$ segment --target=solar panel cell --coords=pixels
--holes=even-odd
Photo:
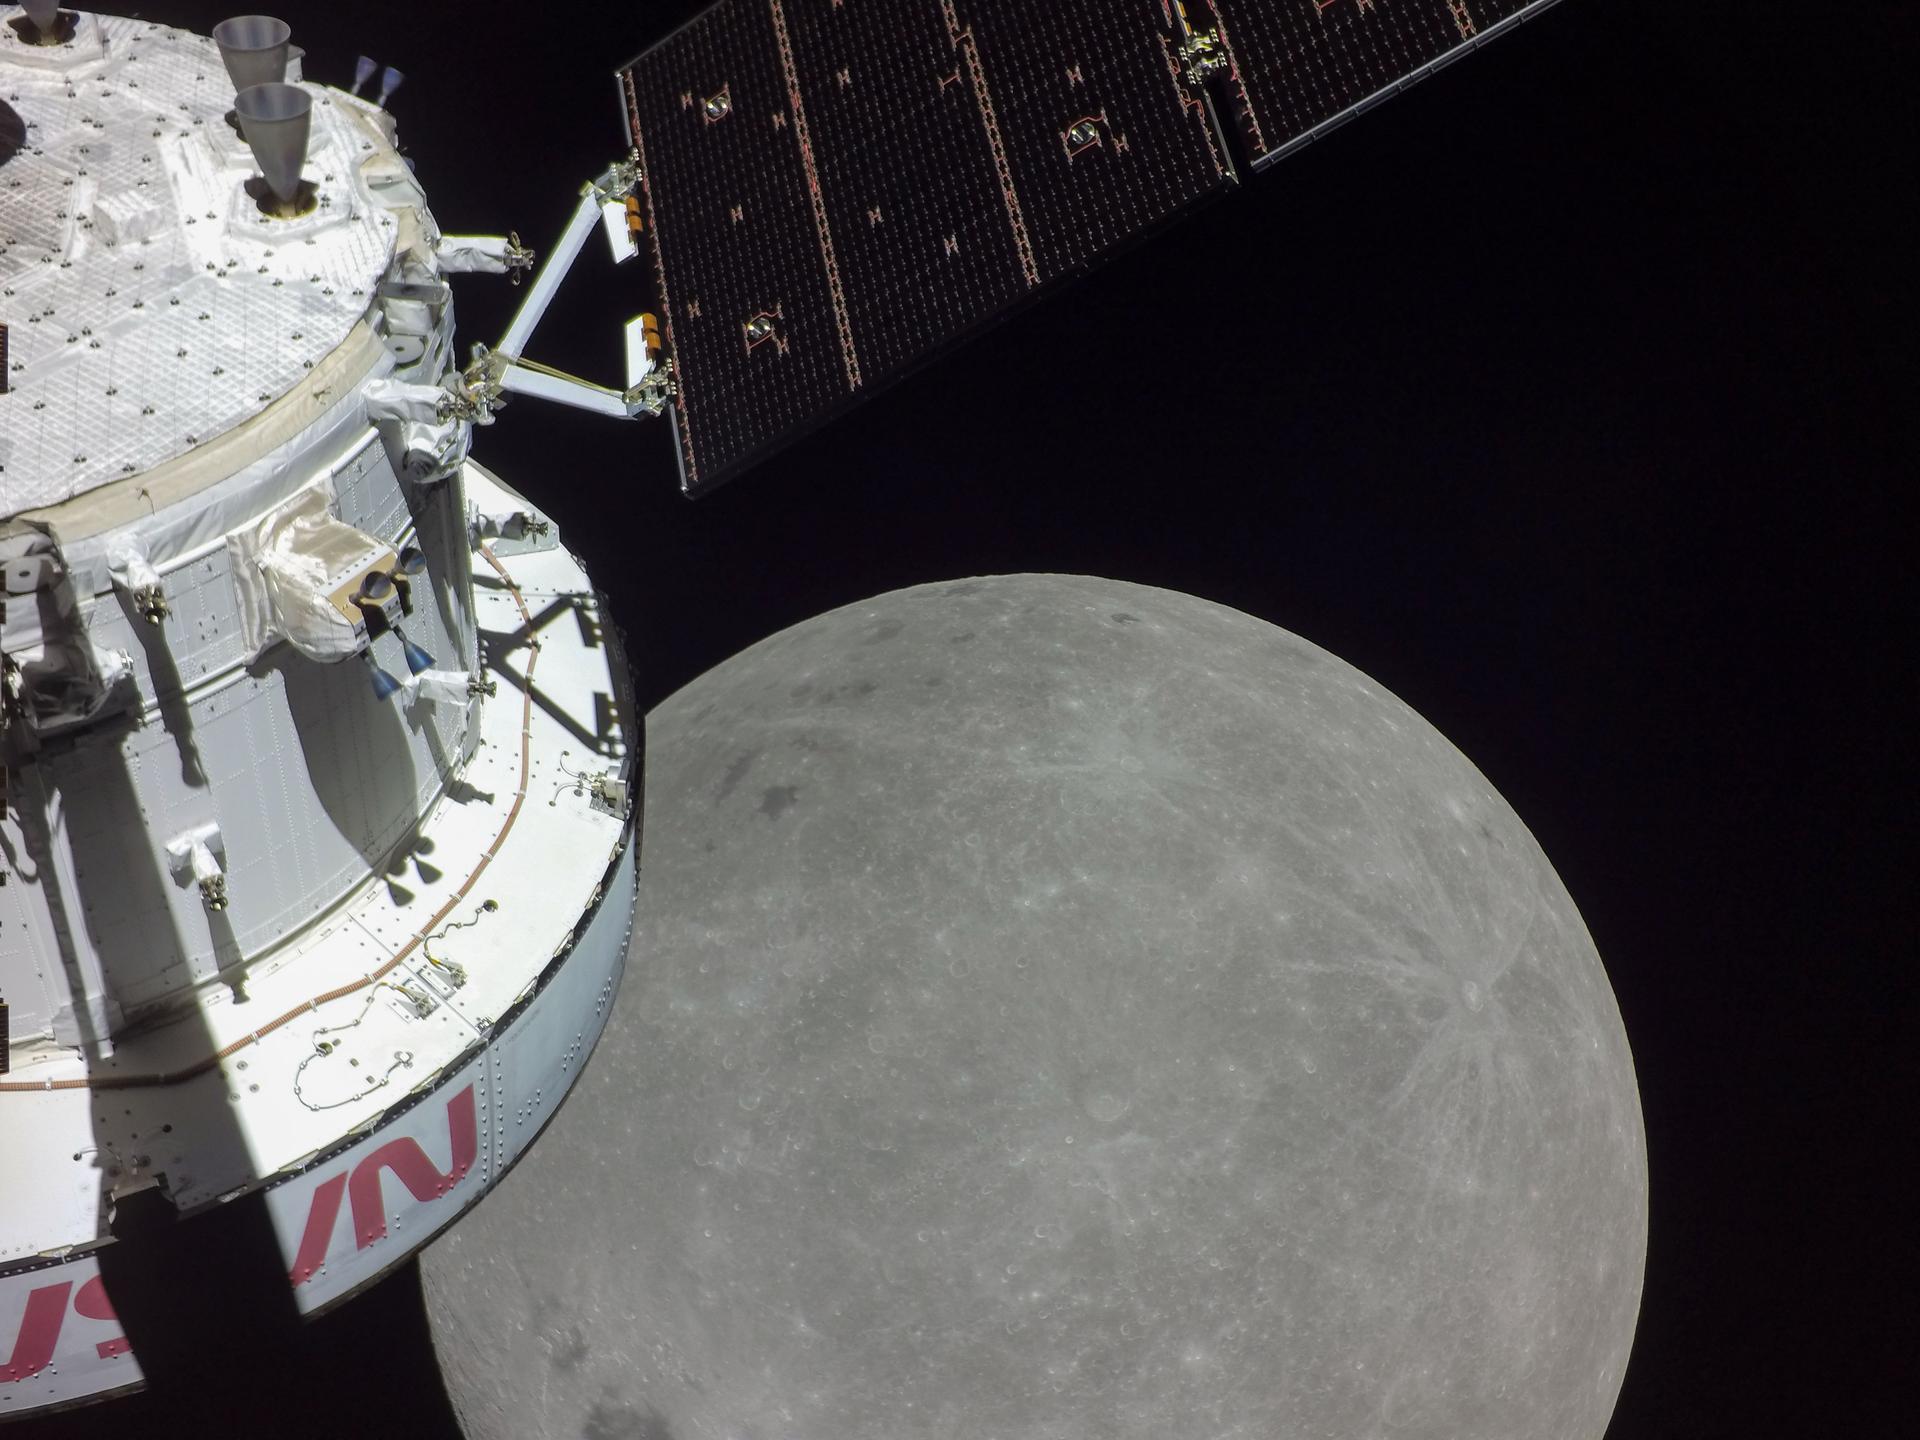
[[[709,489],[1047,287],[1229,185],[1235,177],[1206,87],[1228,102],[1255,165],[1262,167],[1552,0],[1185,0],[976,0],[722,0],[620,71],[642,182],[678,395],[673,413],[688,492]]]
[[[675,415],[686,489],[704,491],[1062,277],[1226,185],[1232,174],[1203,98],[1179,78],[1170,13],[1158,0],[1056,0],[1045,6],[997,0],[906,0],[883,6],[777,0],[723,0],[622,71],[630,128],[639,151],[678,390]]]
[[[1233,107],[1257,169],[1281,157],[1374,101],[1386,97],[1502,29],[1546,7],[1553,0],[1190,0],[1188,11],[1196,25],[1205,24],[1209,9],[1215,18],[1230,67],[1222,81],[1236,99]]]
[[[706,11],[655,51],[659,61],[624,71],[630,118],[641,155],[666,338],[677,371],[676,425],[682,441],[683,482],[690,491],[708,482],[706,456],[748,458],[779,433],[784,417],[826,408],[848,392],[806,181],[792,139],[788,95],[777,47],[761,6],[729,2]]]

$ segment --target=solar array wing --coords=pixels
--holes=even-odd
[[[1182,75],[1176,16],[1158,0],[722,0],[618,72],[632,141],[640,156],[643,199],[677,389],[673,417],[687,492],[708,490],[1057,280],[1232,183],[1232,170],[1205,96]]]
[[[687,493],[703,493],[1057,281],[1234,183],[1233,161],[1214,119],[1214,87],[1258,169],[1550,4],[1552,0],[1070,0],[722,0],[618,71],[676,386],[672,415]]]
[[[1198,0],[1187,8],[1197,28],[1210,9],[1225,65],[1224,81],[1255,169],[1260,169],[1550,5],[1554,0]]]

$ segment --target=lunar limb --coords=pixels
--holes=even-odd
[[[1646,1148],[1628,1042],[1602,964],[1567,892],[1520,819],[1454,746],[1382,686],[1314,645],[1242,613],[1180,594],[1096,578],[1022,575],[917,587],[845,607],[767,638],[682,689],[650,716],[640,903],[624,987],[590,1068],[539,1146],[421,1265],[447,1389],[469,1436],[915,1440],[919,1437],[1496,1437],[1595,1440],[1605,1432],[1633,1339],[1647,1242]]]

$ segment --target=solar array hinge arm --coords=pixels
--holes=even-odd
[[[1218,24],[1198,25],[1189,17],[1185,5],[1176,3],[1175,12],[1182,39],[1176,51],[1184,76],[1189,83],[1198,86],[1228,68],[1229,61],[1224,49]]]
[[[617,161],[581,188],[580,198],[559,239],[537,271],[520,306],[501,341],[490,350],[478,346],[464,377],[464,398],[477,419],[490,419],[492,409],[510,393],[530,395],[621,419],[661,414],[672,395],[671,371],[663,355],[658,321],[645,313],[626,323],[627,383],[621,390],[598,384],[524,357],[525,347],[598,222],[603,227],[617,264],[637,254],[638,207],[630,202],[639,181],[637,161],[631,156]]]

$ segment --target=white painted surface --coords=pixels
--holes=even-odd
[[[0,835],[14,858],[15,882],[0,889],[0,987],[13,1009],[15,1042],[79,1043],[83,1037],[59,1017],[74,1004],[73,968],[100,975],[113,1027],[188,1002],[190,990],[266,955],[368,884],[368,876],[434,807],[474,745],[465,714],[450,707],[403,708],[377,700],[360,661],[321,665],[280,644],[255,661],[241,614],[234,555],[223,545],[161,572],[172,612],[162,626],[149,626],[112,591],[77,599],[76,608],[92,646],[130,658],[134,703],[91,726],[44,744],[28,763],[17,763]],[[403,629],[442,664],[470,669],[476,654],[460,483],[443,484],[409,499],[373,432],[362,425],[356,448],[319,470],[342,518],[390,548],[417,541],[431,558]],[[163,850],[170,837],[212,822],[227,839],[229,908],[212,916],[195,888],[170,873]],[[32,609],[16,602],[7,612],[6,645],[12,655],[31,642]],[[407,674],[397,637],[375,640],[372,653],[389,671]]]
[[[0,1203],[0,1415],[109,1392],[137,1378],[132,1358],[97,1353],[118,1332],[74,1305],[98,1267],[82,1253],[60,1263],[59,1252],[106,1239],[100,1205],[115,1187],[136,1188],[162,1175],[173,1200],[187,1211],[265,1183],[300,1307],[309,1312],[338,1301],[390,1268],[477,1198],[528,1145],[568,1091],[599,1036],[626,949],[636,865],[625,816],[598,805],[580,775],[627,771],[623,659],[605,634],[588,579],[567,550],[551,543],[501,561],[513,587],[484,588],[475,611],[498,694],[473,706],[477,746],[456,793],[425,817],[418,843],[393,875],[366,876],[354,895],[249,975],[244,1005],[223,989],[203,992],[192,1015],[123,1041],[106,1065],[51,1048],[17,1063],[0,1094],[7,1158]],[[47,1082],[171,1072],[237,1043],[219,1068],[180,1083],[105,1091],[34,1088]],[[528,504],[475,466],[465,479],[478,504],[504,511]],[[397,954],[405,957],[378,985],[308,1005],[313,998],[352,983]],[[471,1158],[453,1182],[457,1120],[467,1104],[474,1122]],[[362,1195],[378,1195],[377,1226],[353,1225],[356,1169]],[[460,986],[415,941],[425,931],[433,956],[465,969]],[[403,984],[434,1002],[424,1017],[393,986]],[[437,1178],[418,1195],[406,1182],[424,1163]],[[253,1040],[250,1028],[292,1011],[296,1017]],[[339,1205],[330,1226],[314,1220],[329,1193]],[[517,594],[544,619],[529,636]],[[420,1099],[397,1117],[389,1114],[409,1094]],[[579,732],[602,739],[597,757]]]
[[[435,385],[453,364],[450,268],[493,268],[490,240],[447,247],[379,109],[318,86],[305,173],[319,200],[310,216],[270,222],[243,190],[253,161],[223,119],[233,93],[212,41],[142,21],[84,16],[73,45],[29,49],[0,25],[0,86],[31,128],[0,189],[0,318],[9,322],[11,392],[0,397],[0,542],[23,587],[0,615],[0,645],[43,702],[5,732],[9,801],[0,817],[0,990],[11,1006],[10,1072],[0,1078],[0,1415],[109,1391],[135,1377],[86,1251],[106,1241],[109,1199],[157,1185],[186,1213],[264,1186],[285,1236],[302,1308],[332,1304],[394,1263],[478,1195],[544,1124],[592,1048],[623,956],[633,881],[624,810],[601,801],[590,779],[627,768],[625,667],[587,576],[550,529],[476,560],[466,512],[539,511],[464,457],[468,422],[437,414],[405,427],[368,410],[369,384]],[[304,490],[325,497],[342,556],[422,550],[428,567],[391,613],[440,678],[381,701],[361,656],[320,664],[242,622],[260,574],[233,538]],[[398,634],[380,633],[368,654],[392,676],[408,675]],[[166,611],[151,625],[130,592],[158,584]],[[218,867],[227,906],[208,907],[196,883]],[[329,1195],[343,1205],[332,1227],[308,1223]],[[107,690],[72,655],[126,681]]]
[[[10,27],[0,25],[0,85],[30,128],[27,148],[6,166],[0,194],[0,317],[9,327],[11,393],[0,400],[0,516],[53,504],[169,460],[244,422],[299,383],[368,311],[375,286],[393,257],[400,221],[378,201],[361,167],[387,149],[366,105],[316,85],[306,178],[318,188],[318,210],[300,222],[267,223],[241,187],[256,171],[246,146],[225,122],[234,92],[212,40],[142,20],[88,15],[99,44],[50,69],[52,52],[23,44]]]
[[[522,1154],[577,1078],[604,1025],[625,960],[634,895],[636,847],[628,846],[609,875],[600,906],[546,986],[489,1036],[482,1051],[402,1112],[349,1147],[272,1186],[267,1199],[298,1306],[309,1315],[330,1307],[379,1278],[471,1207]],[[141,1383],[138,1358],[126,1349],[90,1254],[29,1271],[0,1274],[0,1418],[122,1391]]]

